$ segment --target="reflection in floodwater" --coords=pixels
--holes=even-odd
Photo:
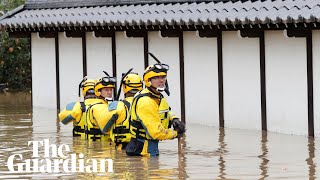
[[[219,156],[218,163],[219,161],[219,174],[218,178],[220,179],[224,179],[226,178],[225,167],[224,155],[229,152],[225,149],[227,148],[227,144],[225,142],[225,132],[223,128],[219,128],[219,147],[217,153],[218,151],[220,155]]]
[[[317,155],[315,147],[320,144],[319,140],[297,136],[291,136],[267,132],[238,130],[209,127],[201,125],[189,124],[185,137],[181,138],[181,153],[178,153],[178,139],[159,142],[160,156],[148,158],[142,157],[128,157],[124,151],[116,150],[114,146],[99,141],[95,142],[83,141],[77,138],[73,138],[71,133],[72,127],[61,125],[57,119],[56,110],[38,109],[32,109],[28,106],[8,106],[1,104],[0,109],[0,179],[16,178],[21,179],[99,179],[247,179],[279,179],[283,178],[294,179],[316,179],[317,173]],[[102,159],[111,158],[113,162],[113,173],[67,173],[63,172],[50,174],[36,173],[27,173],[13,174],[8,171],[7,164],[8,157],[13,154],[23,154],[25,159],[32,159],[32,148],[27,146],[27,142],[33,140],[39,140],[49,139],[51,144],[60,145],[64,144],[70,146],[71,153],[84,154],[84,159]],[[39,153],[44,153],[42,148]]]
[[[308,141],[308,148],[309,156],[306,160],[308,165],[309,177],[310,180],[316,179],[315,175],[316,169],[316,165],[314,161],[315,155],[315,145],[314,138],[309,138]]]
[[[178,146],[182,146],[177,148],[181,148],[181,152],[179,153],[178,154],[178,179],[185,179],[189,176],[187,176],[186,167],[186,160],[187,160],[185,155],[186,147],[187,147],[185,137],[186,139],[185,135],[184,137],[180,138],[180,144],[178,144]]]
[[[261,171],[261,178],[258,178],[262,180],[263,180],[268,177],[268,161],[269,163],[268,157],[268,153],[267,140],[268,142],[267,137],[267,133],[266,131],[262,131],[261,140],[261,152],[262,154],[258,156],[261,160],[261,163],[259,167],[260,167]]]

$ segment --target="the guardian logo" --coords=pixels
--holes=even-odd
[[[29,147],[32,143],[33,151],[32,159],[24,159],[22,154],[15,154],[10,156],[7,161],[7,166],[9,171],[13,173],[31,173],[35,172],[52,173],[67,172],[65,173],[85,172],[89,173],[94,172],[106,172],[106,162],[107,164],[107,172],[113,172],[113,159],[98,159],[100,160],[92,159],[84,159],[84,154],[80,153],[79,155],[75,154],[69,154],[66,152],[71,152],[69,146],[64,144],[58,147],[54,144],[49,144],[49,139],[45,139],[42,141],[28,141],[28,145]],[[40,147],[44,148],[44,154],[41,160],[39,154],[39,149]],[[61,166],[62,168],[63,171],[61,171]]]

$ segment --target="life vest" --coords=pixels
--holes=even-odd
[[[73,102],[68,104],[64,110],[60,112],[58,116],[61,122],[66,125],[70,123],[71,122],[73,122],[73,136],[76,137],[81,137],[81,139],[86,139],[85,136],[85,130],[86,112],[87,108],[93,104],[98,103],[104,103],[104,101],[100,99],[90,98],[88,99],[87,99],[83,102]]]
[[[133,112],[130,113],[132,113],[136,116],[135,117],[131,116],[130,121],[130,133],[131,133],[133,138],[144,140],[147,139],[146,134],[146,132],[141,122],[141,121],[136,112],[136,108],[137,102],[140,98],[147,96],[147,97],[151,97],[154,96],[150,93],[140,94],[140,91],[139,94],[136,95],[133,100],[132,107],[131,107]]]
[[[124,119],[119,119],[120,123],[115,123],[112,129],[112,131],[110,131],[110,136],[112,140],[116,145],[118,148],[119,149],[124,149],[129,142],[131,138],[130,130],[129,128],[130,110],[133,97],[128,97],[121,101],[124,104],[119,106],[118,107],[120,114],[124,113],[125,113]],[[119,118],[124,116],[122,115],[120,115]]]
[[[82,114],[81,113],[81,117],[79,121],[74,121],[73,136],[74,137],[81,137],[81,139],[85,139],[85,132],[84,134],[85,127],[84,120],[85,122],[85,117],[86,107],[85,102],[80,102],[80,106]]]
[[[161,120],[162,126],[166,129],[167,129],[171,128],[172,124],[172,120],[175,118],[177,118],[171,111],[171,109],[168,104],[167,100],[163,97],[162,97],[160,101],[159,110],[158,112]]]
[[[102,141],[106,141],[111,142],[110,135],[107,131],[107,133],[103,133],[97,121],[96,117],[106,109],[108,109],[108,104],[104,103],[97,103],[89,106],[86,111],[85,116],[86,121],[85,122],[85,139],[94,141],[98,140]]]

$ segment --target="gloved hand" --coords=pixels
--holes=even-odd
[[[172,120],[172,123],[174,130],[178,132],[178,138],[179,136],[181,137],[185,131],[185,125],[177,118],[176,118]]]

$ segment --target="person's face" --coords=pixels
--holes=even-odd
[[[105,87],[107,88],[102,88],[100,91],[102,97],[107,98],[112,98],[113,96],[113,88],[109,87]]]
[[[150,79],[151,83],[151,85],[155,88],[164,88],[165,86],[166,80],[166,76],[158,76],[154,77]]]

